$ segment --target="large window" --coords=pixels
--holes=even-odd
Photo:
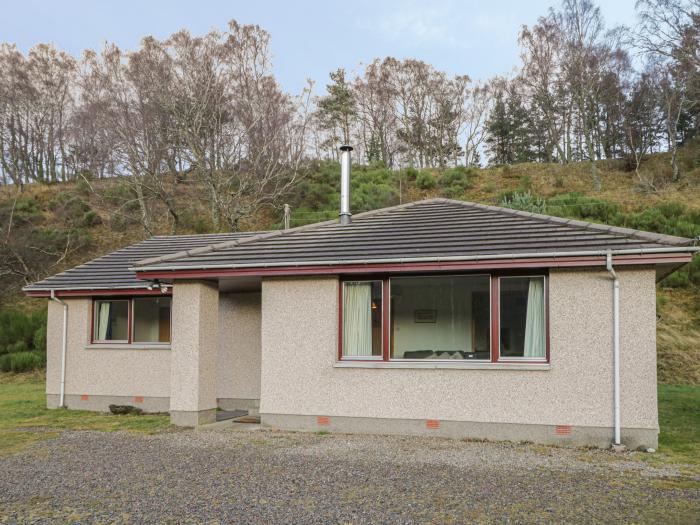
[[[527,276],[515,275],[438,275],[434,276],[404,276],[367,280],[345,281],[342,286],[342,304],[340,354],[341,360],[426,361],[529,362],[544,362],[548,361],[547,334],[546,278],[542,275]]]
[[[391,279],[391,359],[490,359],[490,306],[490,276],[449,276],[445,277],[400,277]]]
[[[170,342],[171,296],[154,296],[152,297],[141,297],[130,299],[105,299],[95,300],[93,304],[93,334],[92,341],[96,343],[159,343],[166,344]]]

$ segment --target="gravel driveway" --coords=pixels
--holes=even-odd
[[[700,481],[672,469],[652,468],[637,459],[640,453],[616,455],[609,452],[566,449],[538,446],[402,437],[331,435],[267,431],[241,432],[220,429],[205,431],[177,431],[149,436],[133,434],[65,431],[60,437],[38,443],[22,454],[0,458],[0,523],[88,522],[125,523],[181,522],[262,523],[602,523],[625,522],[646,523],[700,523]]]

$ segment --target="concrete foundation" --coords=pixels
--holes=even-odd
[[[576,426],[559,426],[530,424],[496,423],[411,419],[369,418],[333,416],[317,416],[262,413],[261,424],[265,427],[301,431],[321,431],[366,434],[386,434],[428,436],[458,439],[475,439],[497,441],[530,442],[570,447],[591,446],[602,448],[609,448],[613,440],[613,428]],[[628,448],[656,448],[658,444],[658,433],[654,430],[639,428],[622,428],[622,439]]]
[[[250,415],[256,415],[259,413],[260,399],[220,398],[218,400],[218,407],[224,410],[230,411],[235,410],[243,410],[248,411]]]
[[[79,395],[69,394],[65,396],[65,404],[68,409],[108,412],[110,404],[121,405],[130,405],[141,409],[147,413],[164,413],[169,411],[170,401],[168,397],[117,396],[103,395]],[[60,396],[57,394],[47,394],[46,398],[47,408],[52,409],[58,408]]]
[[[213,423],[216,421],[216,409],[207,409],[209,410],[193,411],[182,411],[170,410],[170,416],[171,424],[178,426],[189,427],[196,427],[202,425]]]

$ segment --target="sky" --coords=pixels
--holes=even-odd
[[[230,18],[246,24],[258,24],[270,33],[274,74],[289,93],[300,93],[309,78],[316,82],[316,93],[327,83],[329,72],[341,67],[354,73],[377,57],[417,58],[451,74],[467,74],[473,79],[486,79],[494,75],[510,73],[519,63],[517,36],[521,24],[531,25],[559,0],[355,0],[351,2],[312,0],[110,0],[0,0],[0,16],[3,20],[0,31],[0,42],[15,43],[24,53],[39,42],[49,42],[78,57],[85,48],[100,49],[108,41],[124,49],[135,49],[143,36],[150,35],[161,39],[184,27],[194,34],[202,34],[214,28],[224,30]],[[606,0],[598,3],[609,26],[634,23],[634,0]]]

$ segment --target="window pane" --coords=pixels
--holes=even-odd
[[[370,282],[344,282],[343,324],[343,355],[350,357],[369,357],[382,355],[382,328],[381,323],[382,313],[382,281],[372,281]]]
[[[128,341],[128,300],[99,300],[94,303],[95,313],[94,340],[99,341]]]
[[[171,297],[151,297],[147,298],[138,298],[134,299],[134,325],[133,342],[155,342],[166,343],[170,342]]]
[[[546,358],[545,322],[544,295],[544,277],[510,277],[500,279],[500,357]]]
[[[488,276],[451,276],[447,277],[411,277],[391,279],[391,324],[392,328],[391,357],[395,359],[490,359],[490,280]]]

